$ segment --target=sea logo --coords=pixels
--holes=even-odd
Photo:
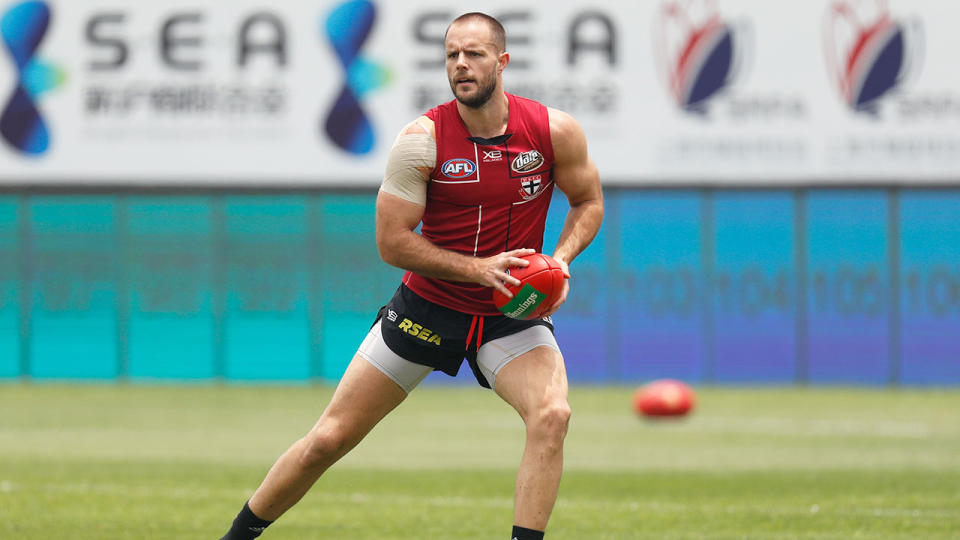
[[[473,161],[463,158],[454,158],[444,162],[441,168],[441,171],[445,176],[456,179],[461,179],[471,176],[476,170],[476,166]]]
[[[920,57],[919,50],[922,35],[920,22],[916,20],[909,22],[898,21],[892,17],[886,0],[837,0],[831,5],[825,26],[824,43],[828,69],[845,103],[856,112],[864,112],[876,115],[882,99],[898,88],[911,73],[915,73]]]
[[[386,85],[390,79],[390,73],[385,67],[361,55],[362,46],[371,33],[376,17],[376,8],[373,2],[366,0],[349,0],[336,7],[323,21],[324,29],[344,71],[344,84],[324,121],[324,132],[341,149],[356,155],[368,154],[373,148],[376,141],[375,130],[369,117],[362,107],[362,100],[369,93]]]
[[[710,101],[733,83],[739,73],[741,64],[745,56],[744,35],[749,28],[731,25],[722,19],[715,0],[672,0],[664,3],[653,32],[655,55],[671,95],[682,110],[703,115],[707,113]]]
[[[46,35],[51,17],[51,10],[44,1],[27,1],[15,5],[6,11],[0,19],[0,31],[5,47],[12,58],[16,74],[16,79],[12,94],[4,103],[0,117],[0,136],[21,153],[37,157],[46,152],[50,145],[50,132],[37,106],[37,100],[44,93],[61,85],[65,79],[64,73],[58,68],[36,57],[36,53]]]

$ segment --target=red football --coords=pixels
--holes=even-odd
[[[687,385],[681,381],[669,379],[663,379],[651,382],[637,389],[633,397],[633,406],[636,414],[651,417],[659,417],[682,416],[687,414],[693,409],[696,400],[694,391]]]
[[[514,293],[514,298],[508,298],[496,289],[493,289],[493,302],[501,313],[508,317],[527,320],[541,317],[553,304],[562,292],[565,278],[560,264],[550,256],[540,253],[535,253],[521,258],[528,260],[530,264],[525,267],[514,267],[509,269],[509,274],[521,281],[520,287],[506,284],[507,289]]]

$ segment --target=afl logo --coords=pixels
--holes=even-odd
[[[442,165],[441,172],[446,176],[451,178],[460,179],[471,176],[476,170],[476,165],[470,160],[463,158],[455,158],[447,161]]]
[[[521,173],[531,172],[539,168],[544,163],[544,159],[541,153],[535,149],[519,154],[511,163],[511,168],[514,172]]]
[[[828,67],[844,102],[855,111],[877,114],[879,100],[900,85],[912,66],[920,39],[920,22],[915,20],[910,26],[895,20],[891,17],[886,0],[872,0],[856,2],[851,0],[839,0],[832,3],[825,26],[824,44]]]
[[[734,80],[743,56],[741,35],[749,28],[735,28],[721,19],[715,0],[672,0],[664,3],[653,33],[656,56],[670,93],[680,108],[689,112],[705,114],[710,99],[729,86]]]

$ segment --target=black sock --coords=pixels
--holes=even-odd
[[[544,532],[525,528],[517,526],[513,526],[511,540],[543,540],[544,536]]]
[[[266,527],[272,523],[272,521],[263,520],[256,516],[250,509],[246,502],[242,509],[238,514],[234,521],[230,529],[220,540],[251,540],[260,536]]]

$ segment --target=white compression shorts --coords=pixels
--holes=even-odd
[[[502,368],[515,358],[540,346],[547,346],[559,352],[559,347],[552,332],[546,326],[536,325],[513,334],[481,344],[477,357],[477,364],[491,388],[495,388],[495,378]],[[365,359],[400,386],[405,392],[410,393],[434,368],[415,363],[401,357],[392,351],[383,340],[381,330],[381,321],[377,321],[359,347],[357,354]]]

